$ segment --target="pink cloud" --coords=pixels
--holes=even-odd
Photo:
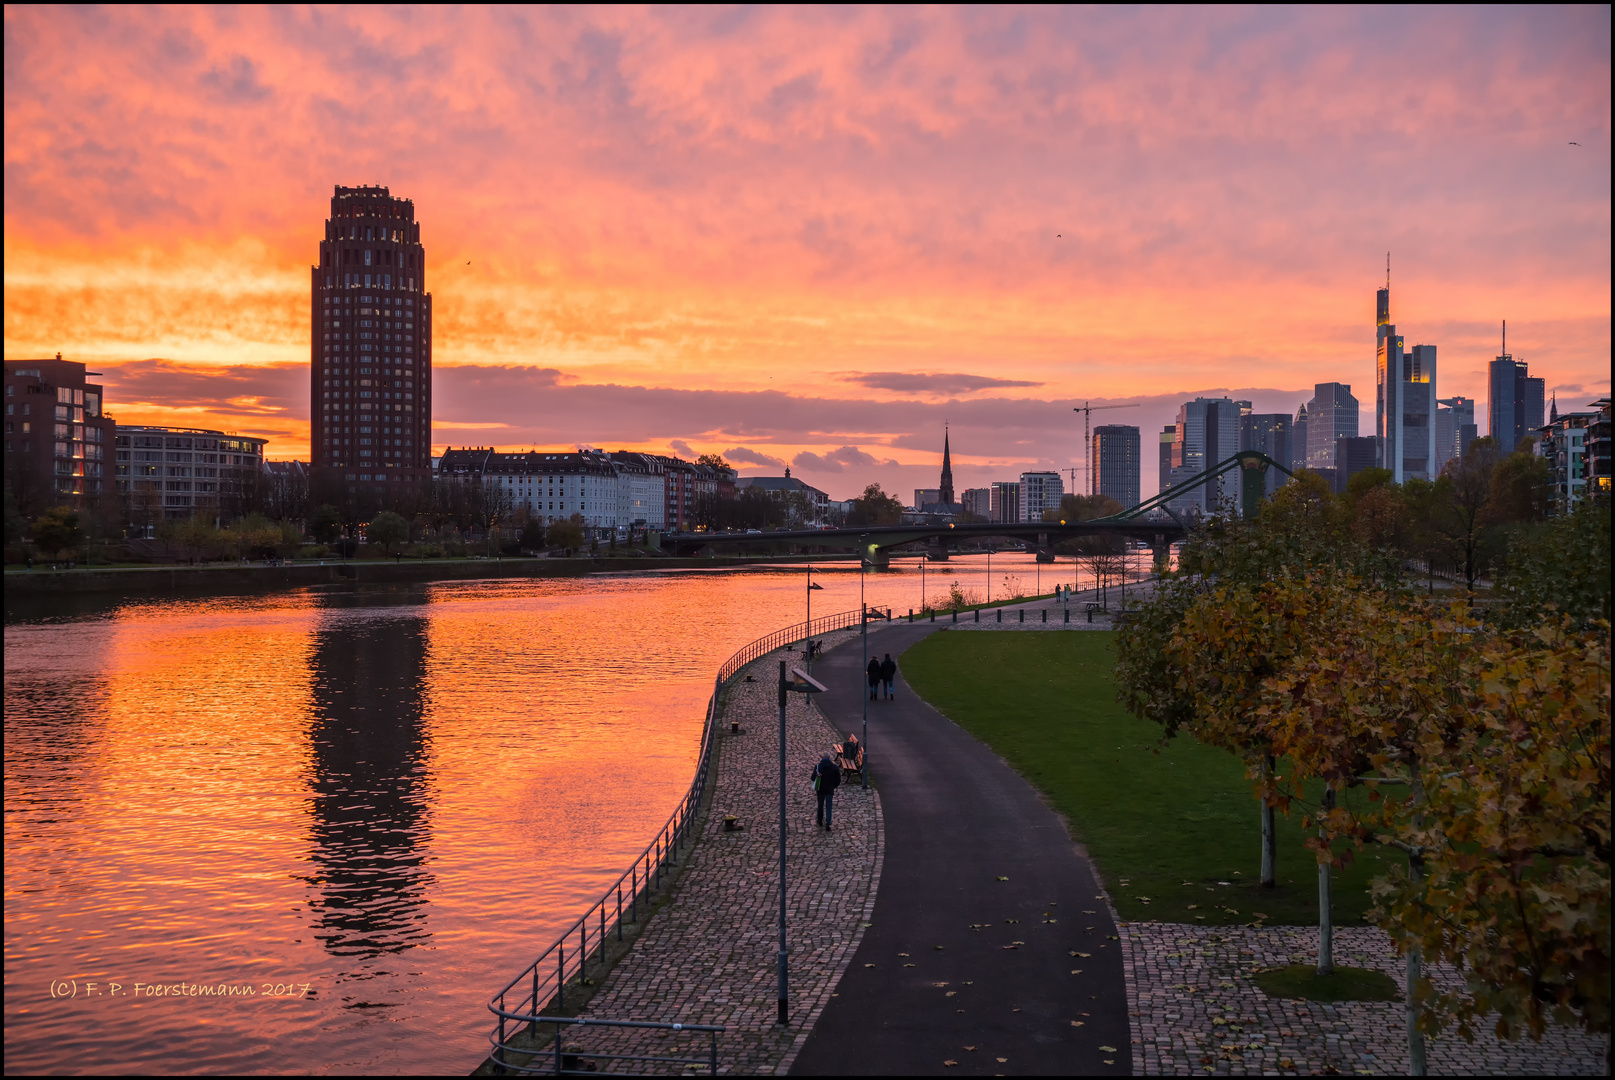
[[[658,391],[781,393],[788,403],[914,391],[952,415],[966,387],[924,381],[950,371],[1004,382],[979,396],[1001,397],[1027,382],[1047,399],[1168,397],[1208,383],[1301,387],[1336,378],[1372,393],[1372,295],[1387,247],[1395,251],[1395,313],[1404,334],[1442,346],[1443,393],[1481,397],[1497,319],[1549,384],[1609,392],[1609,9],[960,9],[182,8],[157,11],[16,6],[6,9],[5,327],[8,353],[129,361],[155,356],[235,370],[307,363],[307,270],[333,183],[382,182],[417,201],[436,295],[436,362],[520,394],[539,413],[573,384],[631,402]],[[714,440],[634,406],[624,443],[678,437],[701,449],[748,445],[774,458],[892,445],[922,429],[856,410],[795,445],[761,443],[762,412],[716,420]],[[231,390],[238,411],[280,402]],[[472,400],[444,418],[475,423],[483,404]],[[522,430],[566,427],[547,415]]]

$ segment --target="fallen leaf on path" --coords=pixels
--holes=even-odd
[[[917,966],[912,963],[907,963],[902,966],[906,968],[911,968]]]
[[[1072,975],[1077,975],[1081,974],[1083,969],[1072,969],[1071,972]]]
[[[1085,1021],[1080,1021],[1074,1020],[1070,1022],[1072,1027],[1078,1027],[1085,1026]]]
[[[1004,1057],[997,1057],[996,1060],[1001,1063],[1006,1063],[1008,1059]]]
[[[947,991],[945,996],[951,997],[956,995],[957,991]]]
[[[1092,954],[1087,952],[1071,951],[1068,955],[1084,958],[1091,958]]]
[[[958,1064],[956,1060],[948,1059],[943,1062],[944,1066],[955,1066]]]
[[[1005,882],[1010,879],[1006,876],[997,876],[996,880],[1001,882]]]
[[[866,963],[863,967],[870,968],[874,968],[876,965],[873,963]]]
[[[1095,914],[1098,912],[1091,910],[1083,909],[1082,913],[1087,914]]]
[[[1118,1052],[1116,1047],[1104,1045],[1102,1045],[1098,1048],[1103,1052],[1113,1053]]]

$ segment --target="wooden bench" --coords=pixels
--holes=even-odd
[[[854,756],[849,759],[846,753],[846,743],[832,745],[835,763],[842,769],[843,779],[849,774],[855,774],[862,780],[864,760],[864,749],[861,743],[857,744]]]

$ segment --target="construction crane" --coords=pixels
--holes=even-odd
[[[1123,408],[1140,407],[1137,403],[1130,404],[1091,406],[1086,400],[1084,406],[1072,410],[1084,413],[1084,454],[1085,470],[1087,474],[1087,493],[1090,497],[1094,492],[1094,479],[1092,465],[1090,422],[1090,415],[1092,411]]]

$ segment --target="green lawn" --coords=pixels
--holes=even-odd
[[[1074,837],[1086,845],[1123,918],[1216,925],[1246,923],[1265,915],[1267,924],[1315,924],[1318,919],[1316,862],[1303,843],[1300,816],[1278,818],[1278,888],[1259,888],[1260,811],[1241,760],[1182,736],[1163,746],[1158,726],[1129,716],[1118,702],[1113,677],[1113,633],[1075,630],[1071,632],[950,632],[931,635],[903,656],[904,676],[922,697],[1002,755],[1067,817]],[[1399,855],[1371,846],[1334,874],[1334,916],[1338,925],[1357,925],[1368,907],[1367,883]]]

